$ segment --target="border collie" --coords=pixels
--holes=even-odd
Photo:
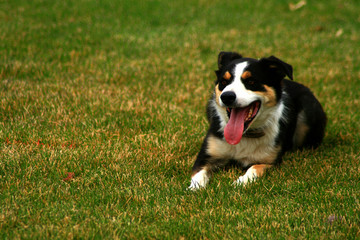
[[[327,119],[322,107],[310,90],[306,87],[293,81],[292,66],[273,56],[259,59],[245,58],[234,52],[221,52],[218,56],[218,69],[215,73],[217,77],[214,92],[207,106],[207,115],[210,126],[201,148],[193,167],[190,189],[195,190],[206,186],[212,173],[217,169],[234,162],[246,170],[246,173],[235,181],[234,185],[245,185],[263,174],[266,169],[281,163],[282,155],[289,150],[318,147],[323,138]]]

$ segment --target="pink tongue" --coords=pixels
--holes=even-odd
[[[233,108],[231,112],[229,121],[225,127],[224,132],[224,136],[226,141],[230,144],[235,145],[239,143],[242,137],[242,136],[244,129],[244,125],[245,119],[249,113],[249,109],[247,108]]]

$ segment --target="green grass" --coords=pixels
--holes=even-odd
[[[359,135],[360,35],[359,1],[307,1],[307,5],[295,11],[289,11],[289,4],[297,1],[192,1],[188,0],[180,1],[97,1],[93,0],[65,1],[29,1],[14,0],[0,2],[0,239],[88,238],[133,239],[145,238],[162,239],[240,239],[297,239],[301,238],[324,239],[354,239],[360,237],[360,139]],[[190,182],[191,168],[206,132],[205,104],[212,91],[218,51],[223,50],[237,51],[248,57],[260,57],[274,55],[293,65],[295,80],[310,87],[323,105],[329,119],[324,144],[315,151],[296,152],[285,155],[283,165],[270,171],[258,181],[245,188],[234,188],[230,184],[244,172],[239,169],[222,170],[215,174],[207,188],[197,192],[185,191]],[[66,180],[67,172],[74,172],[74,178]]]

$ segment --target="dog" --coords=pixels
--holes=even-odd
[[[265,170],[281,163],[284,153],[290,150],[308,148],[317,148],[323,140],[327,120],[326,115],[321,105],[310,90],[303,85],[293,81],[293,70],[292,66],[273,56],[259,59],[245,58],[235,52],[220,52],[218,56],[218,70],[215,71],[217,78],[214,92],[207,105],[207,115],[210,126],[192,169],[192,174],[190,190],[194,190],[205,187],[208,183],[211,175],[215,170],[234,162],[246,170],[245,174],[237,179],[233,184],[237,185],[245,185],[263,175]]]

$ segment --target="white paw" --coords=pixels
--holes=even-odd
[[[209,178],[206,170],[201,170],[192,177],[190,186],[187,188],[190,190],[197,190],[201,188],[204,188],[207,184],[209,180]]]
[[[197,182],[193,181],[191,181],[191,183],[189,187],[188,186],[188,190],[194,191],[199,190],[199,189],[205,187],[201,185]]]
[[[247,171],[244,175],[239,177],[233,184],[234,185],[239,186],[243,186],[249,183],[254,182],[257,178],[258,177],[255,172],[249,171],[251,172]]]

